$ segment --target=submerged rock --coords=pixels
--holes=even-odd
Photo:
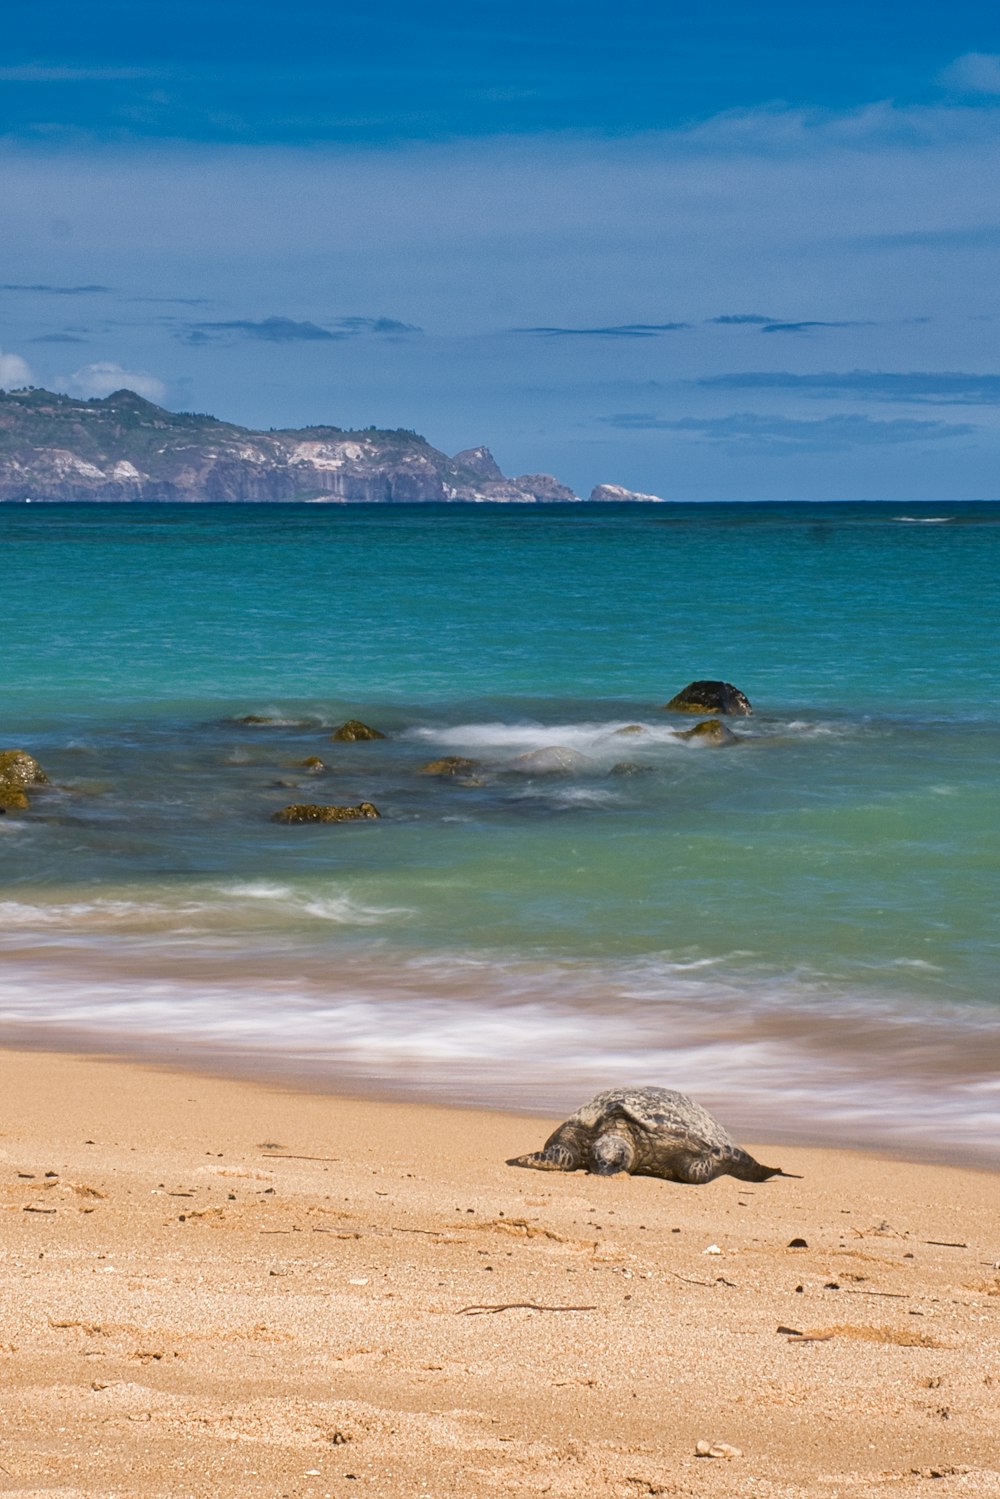
[[[315,804],[292,804],[273,814],[272,821],[287,824],[318,823],[337,823],[365,819],[379,818],[381,815],[375,806],[369,802],[363,802],[355,806],[350,806]]]
[[[613,732],[617,735],[633,735],[646,733],[647,729],[644,725],[637,723],[631,723],[618,728]]]
[[[442,777],[450,777],[463,776],[481,768],[482,762],[477,760],[459,756],[448,756],[433,760],[419,768],[419,774]]]
[[[320,757],[314,755],[307,757],[299,763],[299,768],[304,769],[311,774],[318,774],[326,770],[327,767]]]
[[[12,783],[0,781],[0,811],[5,812],[9,810],[27,810],[31,807],[29,799],[23,788]]]
[[[595,763],[591,758],[572,748],[563,746],[549,746],[527,752],[515,758],[510,764],[510,768],[524,772],[538,774],[569,774],[588,771],[595,768]]]
[[[687,731],[678,731],[677,738],[685,740],[694,741],[708,745],[721,747],[739,743],[739,737],[717,719],[708,719],[697,724]]]
[[[623,777],[650,773],[654,768],[650,765],[637,762],[624,761],[615,763],[609,770],[609,775]]]
[[[753,710],[748,698],[730,683],[712,680],[700,680],[691,683],[674,696],[665,706],[665,710],[695,713],[719,713],[735,716],[749,716]]]
[[[385,739],[387,735],[357,720],[348,720],[332,733],[330,740],[340,742],[348,742],[371,741]]]

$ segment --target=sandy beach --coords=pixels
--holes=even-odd
[[[4,1051],[0,1159],[2,1247],[0,1492],[22,1496],[272,1496],[407,1495],[704,1496],[709,1499],[1000,1494],[1000,1198],[994,1173],[780,1145],[755,1147],[763,1160],[803,1176],[750,1186],[726,1177],[706,1187],[514,1170],[505,1158],[541,1145],[551,1120],[332,1097],[100,1058]],[[737,1450],[733,1456],[698,1456],[698,1442]]]

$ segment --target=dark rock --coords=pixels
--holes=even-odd
[[[725,725],[717,719],[711,719],[700,722],[687,731],[678,731],[677,738],[719,747],[731,745],[739,742],[738,737]]]
[[[263,715],[248,714],[229,721],[239,725],[255,727],[276,726],[282,726],[286,721],[276,717]]]
[[[695,713],[719,713],[735,716],[749,716],[752,712],[751,704],[744,694],[729,683],[711,680],[700,680],[691,683],[664,705],[666,710]]]
[[[371,741],[385,739],[387,735],[357,720],[350,720],[341,725],[331,736],[331,740],[339,742],[348,742]]]
[[[17,810],[28,810],[30,806],[29,799],[23,788],[12,783],[0,781],[0,811]]]
[[[646,727],[641,724],[633,723],[621,727],[613,732],[617,735],[627,735],[642,734],[646,732]]]
[[[611,767],[609,774],[613,776],[631,776],[651,773],[653,766],[636,762],[623,761],[617,763]]]
[[[293,804],[285,807],[273,815],[272,821],[287,824],[320,823],[338,823],[357,820],[377,818],[381,815],[371,802],[363,802],[356,806],[346,806],[315,804]]]
[[[457,756],[448,756],[431,761],[421,767],[419,774],[442,777],[452,777],[465,775],[480,768],[482,763],[478,760]]]
[[[313,755],[308,757],[299,763],[299,768],[305,769],[312,774],[319,774],[327,769],[326,764],[317,756]]]

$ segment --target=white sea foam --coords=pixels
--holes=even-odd
[[[181,932],[224,933],[228,928],[247,926],[257,929],[265,915],[281,930],[288,918],[309,917],[319,922],[368,927],[390,921],[405,921],[414,915],[410,908],[371,905],[340,887],[295,889],[291,886],[258,880],[210,887],[185,897],[142,900],[102,897],[90,901],[50,899],[45,901],[11,900],[0,902],[0,931],[57,930],[81,936],[88,931],[126,932],[175,930]]]
[[[344,954],[338,965],[297,963],[291,974],[248,953],[232,959],[223,981],[195,976],[165,956],[158,973],[117,971],[103,960],[99,968],[7,965],[0,974],[0,1018],[7,1024],[97,1037],[117,1046],[209,1050],[215,1065],[254,1054],[280,1075],[307,1075],[346,1087],[360,1082],[400,1092],[549,1110],[570,1109],[598,1087],[646,1079],[694,1093],[741,1131],[932,1150],[1000,1159],[1000,1045],[992,1014],[969,1007],[920,1009],[789,977],[735,978],[754,970],[745,953],[726,959],[664,954],[641,961],[604,964],[510,961],[482,956]]]
[[[557,724],[485,722],[438,728],[421,728],[408,731],[406,736],[451,752],[459,752],[475,757],[491,757],[502,764],[513,764],[519,756],[537,751],[566,749],[588,757],[600,771],[633,753],[659,749],[688,749],[691,742],[680,738],[677,727],[661,723],[639,722],[640,732],[622,732],[627,726],[624,720],[609,722],[585,722]]]

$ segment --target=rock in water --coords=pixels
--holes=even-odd
[[[429,762],[420,767],[419,773],[424,775],[442,777],[455,777],[467,775],[481,768],[482,762],[477,760],[460,756],[446,756]]]
[[[37,760],[26,751],[18,749],[0,751],[0,781],[19,786],[40,785],[48,784],[48,778]]]
[[[385,739],[385,734],[357,720],[348,720],[332,733],[331,741],[346,742],[371,741]]]
[[[0,808],[5,812],[9,810],[27,810],[31,807],[25,788],[33,786],[43,786],[49,784],[47,776],[35,758],[23,749],[0,750]]]
[[[290,804],[273,815],[272,821],[288,824],[319,823],[338,823],[362,819],[379,818],[381,815],[371,802],[363,802],[355,806],[315,804]]]
[[[548,746],[523,753],[510,762],[511,769],[532,774],[564,774],[583,773],[595,768],[595,762],[589,757],[568,746]]]
[[[717,719],[707,719],[684,731],[678,731],[676,738],[720,747],[738,743],[738,736]]]
[[[760,1164],[733,1141],[730,1135],[707,1111],[680,1092],[657,1087],[614,1088],[601,1093],[557,1128],[540,1151],[512,1159],[507,1164],[546,1170],[572,1171],[582,1169],[602,1176],[622,1173],[648,1175],[679,1183],[702,1184],[726,1174],[745,1181],[759,1182],[787,1173]]]
[[[664,706],[666,710],[695,713],[718,713],[735,716],[749,716],[753,710],[747,697],[730,683],[711,680],[701,680],[690,683]]]

